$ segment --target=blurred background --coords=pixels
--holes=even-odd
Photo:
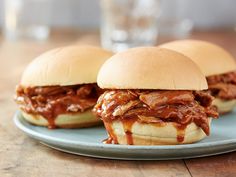
[[[180,7],[181,15],[185,16],[193,20],[196,29],[207,30],[214,28],[220,28],[229,27],[227,28],[233,27],[236,23],[236,0],[173,0],[163,0],[165,4],[165,10],[164,17],[173,14],[172,7],[171,3],[180,3]],[[91,29],[98,28],[100,24],[101,13],[100,4],[100,0],[46,0],[48,1],[52,1],[52,11],[50,23],[50,26],[55,27],[70,27],[87,29]],[[4,7],[4,0],[0,0],[0,12],[3,12]],[[0,13],[0,21],[1,27],[3,24],[3,13]],[[28,13],[29,15],[32,11],[28,8]]]
[[[0,26],[3,35],[6,40],[32,39],[37,41],[47,40],[50,36],[50,32],[54,29],[71,29],[79,31],[96,31],[100,32],[101,44],[104,47],[115,51],[119,51],[131,47],[143,45],[154,45],[159,42],[158,39],[162,37],[174,37],[179,39],[186,38],[195,31],[203,31],[236,30],[236,0],[143,0],[0,0]]]

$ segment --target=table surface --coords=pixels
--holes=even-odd
[[[219,177],[223,176],[232,177],[236,177],[236,152],[216,156],[201,158],[184,160],[162,161],[129,161],[107,160],[71,155],[51,149],[28,137],[15,127],[12,120],[13,115],[17,108],[13,100],[14,89],[20,78],[22,72],[28,62],[41,53],[49,49],[60,46],[71,44],[90,44],[99,45],[99,37],[96,32],[78,32],[66,30],[54,32],[49,40],[44,42],[21,41],[13,42],[6,41],[0,36],[0,79],[1,83],[0,88],[0,162],[0,177],[54,177],[76,177],[80,176],[85,177],[93,176],[102,177],[127,177],[125,176],[134,177],[166,177],[170,176],[193,177],[211,177],[215,176]],[[203,39],[214,42],[226,48],[236,57],[236,32],[224,31],[216,32],[195,32],[189,37],[197,39]],[[171,40],[166,38],[160,38],[159,43]]]

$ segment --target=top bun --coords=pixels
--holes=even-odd
[[[73,46],[63,47],[51,50],[41,55],[31,62],[26,69],[23,74],[21,81],[21,85],[26,86],[49,86],[58,85],[62,86],[79,84],[92,83],[96,83],[97,74],[101,66],[105,61],[107,59],[113,55],[113,53],[105,50],[98,47],[88,46],[77,46]]]
[[[181,53],[187,56],[192,59],[195,63],[197,63],[205,76],[208,76],[221,74],[229,72],[234,71],[236,70],[236,63],[232,55],[222,48],[214,44],[208,42],[197,40],[178,40],[180,41],[175,41],[164,44],[158,47],[170,49]]]
[[[156,47],[140,47],[127,50],[127,51],[118,53],[113,56],[104,63],[99,72],[97,81],[99,86],[102,88],[119,89],[153,89],[176,90],[200,90],[207,89],[207,83],[205,78],[195,63],[185,56],[177,52],[166,49],[160,49]]]

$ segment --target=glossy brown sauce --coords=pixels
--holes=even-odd
[[[126,143],[130,145],[134,144],[133,140],[132,129],[133,124],[137,121],[142,124],[147,124],[155,126],[160,127],[166,126],[167,123],[173,123],[176,130],[176,138],[179,143],[183,143],[185,139],[185,135],[186,127],[193,122],[198,126],[208,135],[209,135],[208,117],[218,118],[218,114],[214,108],[211,105],[213,98],[209,93],[201,91],[170,91],[156,90],[158,91],[150,90],[112,90],[110,91],[106,91],[103,95],[98,101],[93,110],[96,115],[101,118],[104,122],[108,122],[112,125],[112,122],[117,120],[121,122],[123,126],[124,131],[127,142]],[[116,137],[112,129],[110,128],[110,137]],[[108,143],[114,140],[108,139],[107,142]]]
[[[113,138],[109,136],[109,137],[103,140],[102,143],[105,144],[113,144]]]
[[[56,128],[55,119],[56,118],[47,118],[48,124],[48,128],[51,129],[55,129]]]
[[[177,132],[177,137],[176,137],[178,142],[180,143],[184,142],[185,138],[185,132],[187,125],[179,124],[174,124],[175,127]]]
[[[75,114],[86,111],[87,109],[91,109],[96,103],[97,99],[103,92],[96,84],[80,84],[82,85],[62,86],[58,86],[26,87],[19,85],[17,86],[15,100],[19,105],[21,110],[33,115],[40,115],[45,118],[48,122],[48,128],[52,129],[56,127],[55,121],[58,116],[62,114]]]
[[[133,124],[137,121],[137,119],[131,118],[129,119],[125,119],[121,120],[123,127],[126,137],[127,143],[128,145],[132,145],[134,144],[133,140],[132,131]]]
[[[231,100],[236,98],[236,71],[232,71],[234,72],[229,72],[224,74],[214,75],[213,76],[209,76],[206,78],[208,83],[209,88],[208,89],[213,96],[217,98],[219,98],[225,100]]]
[[[103,140],[103,143],[108,144],[118,144],[118,140],[116,134],[115,134],[113,129],[112,126],[112,122],[104,122],[104,125],[108,133],[108,137],[109,136],[107,139]]]

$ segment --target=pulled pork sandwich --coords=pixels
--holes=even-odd
[[[196,40],[182,40],[178,41],[175,41],[161,45],[158,47],[170,49],[181,53],[187,56],[195,62],[199,67],[201,69],[207,80],[209,89],[208,90],[211,95],[215,97],[213,104],[217,106],[219,113],[226,113],[232,111],[236,104],[236,64],[235,60],[232,55],[231,55],[226,51],[222,48],[214,44],[208,42]]]
[[[98,75],[98,85],[106,90],[99,98],[93,110],[96,115],[102,119],[109,136],[105,143],[136,145],[181,144],[197,142],[210,134],[210,127],[211,117],[216,118],[218,115],[215,109],[211,106],[212,100],[212,96],[204,91],[207,87],[207,83],[205,78],[198,67],[189,59],[183,55],[167,49],[158,49],[155,47],[142,47],[131,49],[117,54],[107,60],[101,68]]]
[[[17,87],[16,90],[15,100],[19,107],[25,120],[35,125],[44,126],[51,128],[61,127],[66,128],[73,128],[93,126],[102,122],[94,116],[91,111],[93,107],[96,103],[97,99],[103,92],[97,85],[96,81],[98,70],[105,61],[107,59],[112,56],[111,52],[96,47],[88,46],[69,46],[67,47],[58,48],[47,52],[41,55],[31,62],[25,70],[20,83]]]

